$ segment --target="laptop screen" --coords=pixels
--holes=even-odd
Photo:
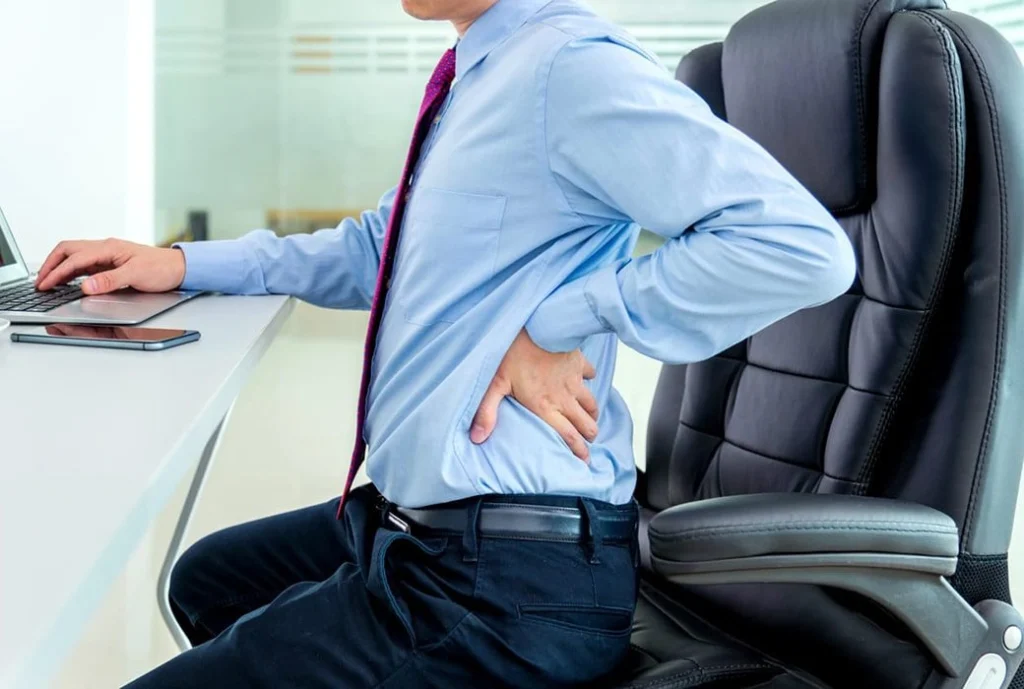
[[[13,264],[15,260],[13,252],[6,239],[3,232],[0,232],[0,268]]]

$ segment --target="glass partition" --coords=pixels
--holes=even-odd
[[[404,15],[397,0],[156,0],[156,224],[158,241],[165,243],[180,238],[231,238],[264,226],[285,234],[332,226],[344,217],[375,205],[379,196],[397,182],[424,83],[439,56],[456,38],[448,24],[419,22]],[[688,49],[724,37],[731,22],[760,2],[731,0],[709,3],[699,0],[596,0],[593,7],[625,25],[672,69]]]
[[[1024,59],[1024,0],[959,0],[951,3],[952,8],[973,14],[1000,30],[1016,47],[1019,55]]]
[[[263,226],[285,234],[332,226],[345,216],[376,205],[378,196],[397,182],[422,88],[438,55],[455,40],[448,24],[418,22],[404,15],[397,0],[156,0],[156,234],[161,243],[180,238],[231,238]],[[735,20],[764,2],[753,0],[592,0],[591,6],[627,27],[672,70],[688,49],[723,38]],[[950,3],[956,9],[972,12],[1001,29],[1024,54],[1024,0],[961,0]]]

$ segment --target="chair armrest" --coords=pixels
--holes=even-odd
[[[941,512],[921,505],[900,501],[844,495],[786,493],[745,495],[699,501],[665,510],[652,520],[649,530],[653,557],[673,573],[727,571],[740,568],[776,567],[856,563],[860,566],[905,569],[952,576],[958,563],[959,535],[955,521]]]
[[[997,601],[983,601],[973,609],[945,579],[956,571],[959,548],[958,528],[950,517],[925,506],[899,501],[844,495],[786,493],[734,496],[705,500],[670,508],[654,517],[649,527],[653,571],[672,582],[689,586],[746,583],[802,583],[850,590],[873,600],[904,622],[936,659],[946,677],[960,680],[943,680],[934,687],[961,686],[962,677],[995,652],[1004,658],[1009,677],[1021,663],[1021,654],[1003,649],[1003,633],[1009,626],[1020,626],[1022,617],[1013,607]]]

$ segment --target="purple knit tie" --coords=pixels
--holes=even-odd
[[[384,241],[376,287],[370,311],[369,328],[366,336],[362,377],[358,403],[356,437],[349,470],[338,513],[340,519],[345,500],[349,494],[358,470],[364,461],[366,446],[363,437],[367,395],[369,386],[373,356],[398,242],[398,235],[401,227],[411,175],[431,126],[449,92],[456,73],[456,51],[450,48],[441,58],[427,86],[404,169],[393,207]]]

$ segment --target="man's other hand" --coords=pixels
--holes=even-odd
[[[183,252],[177,249],[156,248],[116,239],[93,241],[62,241],[50,254],[41,268],[36,279],[36,288],[45,291],[84,275],[92,275],[82,285],[83,293],[91,295],[103,294],[128,287],[145,292],[161,292],[173,290],[180,286],[185,277],[185,261]]]
[[[483,443],[491,434],[496,425],[499,404],[507,396],[512,397],[555,429],[576,456],[585,461],[589,461],[589,451],[586,440],[592,442],[598,434],[598,409],[596,400],[583,383],[584,379],[593,379],[597,373],[579,350],[565,353],[551,353],[537,346],[523,328],[512,344],[487,391],[475,416],[470,434],[472,442]]]

